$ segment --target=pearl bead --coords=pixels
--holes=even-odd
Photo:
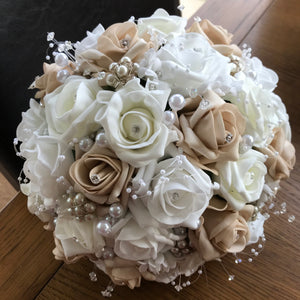
[[[86,212],[91,213],[95,212],[96,208],[96,205],[93,203],[86,203],[84,206],[84,207],[86,211]]]
[[[131,59],[128,57],[125,56],[121,58],[120,63],[123,64],[127,64],[131,63]]]
[[[111,63],[109,66],[109,70],[112,71],[118,66],[118,63],[114,62],[115,63]]]
[[[109,213],[111,217],[115,218],[119,218],[124,214],[124,210],[122,206],[123,205],[117,204],[119,203],[115,203],[111,205],[109,209]]]
[[[85,198],[83,194],[79,193],[77,193],[74,199],[75,203],[78,204],[83,204],[85,202]]]
[[[105,259],[112,259],[114,257],[114,253],[113,249],[108,247],[104,247],[102,250],[102,257]]]
[[[173,112],[169,111],[165,111],[164,114],[163,118],[163,122],[168,126],[170,126],[174,124],[175,120],[175,114]]]
[[[68,65],[68,58],[66,54],[64,53],[60,53],[56,55],[55,58],[55,63],[59,66],[64,67]]]
[[[183,249],[187,246],[187,242],[184,240],[180,240],[182,241],[178,241],[177,244],[178,248]]]
[[[93,140],[87,137],[82,139],[79,142],[79,147],[82,151],[86,152],[90,150],[93,145]]]
[[[122,65],[121,65],[117,68],[117,72],[116,70],[118,76],[122,77],[127,75],[128,73],[128,68],[126,66]]]
[[[97,223],[99,224],[96,225],[96,229],[98,233],[104,236],[108,236],[111,232],[111,226],[109,222],[105,220],[103,220]]]
[[[107,144],[107,140],[104,132],[99,132],[101,133],[98,133],[95,140],[97,144],[97,145],[102,146],[106,146]]]
[[[62,83],[64,83],[66,80],[70,75],[70,73],[66,70],[61,70],[57,72],[57,76],[56,76],[58,81]]]
[[[115,83],[116,79],[114,75],[110,74],[108,74],[106,78],[106,82],[109,86],[113,86]]]
[[[96,217],[92,214],[88,214],[84,216],[84,220],[87,221],[91,221]]]
[[[181,110],[185,105],[185,99],[182,95],[178,94],[175,94],[171,96],[169,100],[169,104],[172,109],[176,111]]]

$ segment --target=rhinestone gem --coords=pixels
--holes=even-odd
[[[210,103],[208,100],[204,99],[202,99],[199,105],[200,107],[200,109],[204,110],[208,108]]]
[[[97,184],[99,184],[101,180],[101,177],[97,174],[92,174],[90,177],[91,182],[96,185]]]
[[[47,35],[47,41],[52,41],[54,39],[55,33],[53,32],[49,32]]]
[[[225,138],[226,142],[229,143],[232,141],[233,135],[230,133],[228,133]]]

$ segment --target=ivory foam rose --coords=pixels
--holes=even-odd
[[[265,176],[267,172],[267,169],[264,163],[266,159],[264,155],[257,151],[251,149],[243,154],[241,154],[238,161],[217,162],[215,166],[219,173],[219,176],[214,176],[215,180],[220,183],[220,189],[218,192],[229,204],[234,210],[241,210],[246,203],[250,203],[258,200],[262,192],[265,180]]]
[[[140,167],[146,165],[153,160],[158,158],[164,155],[165,147],[171,142],[177,139],[176,133],[170,130],[163,122],[163,112],[166,106],[170,90],[156,90],[152,91],[142,87],[139,83],[139,79],[133,79],[127,83],[124,87],[115,92],[107,105],[104,115],[96,116],[97,120],[101,123],[105,131],[105,134],[110,145],[120,159],[135,167]]]

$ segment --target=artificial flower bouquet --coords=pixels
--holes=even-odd
[[[192,26],[186,30],[187,20],[178,16],[172,16],[159,8],[151,17],[114,24],[105,30],[100,24],[79,43],[57,41],[53,32],[48,33],[49,48],[54,58],[54,63],[44,63],[44,74],[37,77],[31,87],[38,90],[30,105],[17,129],[16,147],[20,144],[17,154],[25,159],[23,171],[19,179],[22,191],[28,196],[28,210],[46,223],[45,228],[53,231],[56,248],[52,251],[56,258],[72,264],[82,257],[88,257],[95,265],[109,276],[114,285],[127,285],[131,288],[138,287],[143,279],[173,284],[178,291],[191,282],[176,284],[176,277],[181,275],[190,276],[200,270],[206,261],[217,260],[230,252],[240,261],[239,255],[249,245],[264,241],[263,226],[282,178],[288,178],[295,161],[295,151],[291,141],[291,131],[285,107],[281,100],[273,91],[279,78],[273,71],[263,66],[259,59],[251,56],[251,49],[244,45],[242,49],[231,43],[232,35],[220,26],[213,25],[210,21],[197,18]],[[250,263],[262,247],[261,243],[247,254],[246,258]],[[112,289],[110,285],[102,294],[110,297]],[[96,280],[96,273],[90,272],[91,279]]]

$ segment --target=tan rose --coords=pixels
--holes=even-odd
[[[268,172],[272,178],[276,180],[285,179],[290,176],[290,172],[293,168],[295,164],[296,159],[295,154],[295,149],[293,145],[287,140],[283,128],[276,128],[274,131],[274,137],[272,141],[267,148],[258,148],[258,150],[264,154],[269,155],[265,163],[268,169]]]
[[[39,89],[39,90],[35,95],[35,97],[39,99],[43,99],[45,95],[50,93],[54,91],[57,87],[58,87],[63,84],[57,80],[57,72],[64,69],[68,70],[70,74],[73,74],[73,71],[75,68],[72,62],[69,62],[69,65],[65,67],[61,67],[54,63],[52,64],[43,63],[43,68],[44,74],[41,76],[36,78],[35,83],[34,81],[35,88]]]
[[[135,23],[131,22],[126,22],[122,23],[117,23],[112,25],[98,38],[97,49],[90,49],[85,51],[79,55],[81,61],[81,68],[94,72],[96,72],[104,69],[107,70],[112,62],[118,62],[123,56],[127,56],[134,62],[139,61],[147,50],[151,47],[151,43],[147,42],[143,39],[138,37],[137,27]]]
[[[85,154],[71,165],[69,172],[71,178],[75,184],[75,189],[82,193],[89,199],[98,203],[103,204],[105,203],[110,204],[116,202],[121,201],[123,206],[127,207],[128,195],[126,188],[128,183],[131,178],[134,168],[119,159],[112,150],[105,147],[101,147],[95,144],[90,151]]]
[[[127,260],[117,257],[113,258],[115,259],[110,260],[106,260],[104,261],[105,265],[105,271],[110,277],[114,284],[119,285],[124,285],[126,284],[130,289],[134,289],[135,287],[139,287],[141,282],[141,274],[138,269],[135,261],[131,261]]]
[[[208,261],[219,258],[227,253],[237,253],[242,251],[245,247],[250,237],[250,232],[247,223],[254,211],[254,206],[250,205],[245,205],[241,211],[217,210],[210,208],[205,211],[201,218],[201,227],[195,231],[190,230],[189,235],[191,242],[203,257],[204,261]]]
[[[240,48],[234,44],[230,44],[232,39],[233,35],[221,26],[215,25],[208,20],[204,19],[199,22],[194,22],[191,26],[186,32],[194,32],[202,34],[217,51],[226,56],[233,54],[241,57],[242,52]]]
[[[191,161],[201,167],[217,161],[228,160],[234,161],[238,159],[239,155],[238,151],[239,147],[240,136],[243,132],[245,128],[245,120],[235,105],[227,103],[212,91],[208,91],[203,97],[203,100],[199,97],[191,99],[186,99],[186,106],[180,111],[178,120],[175,124],[178,130],[179,140],[176,145],[181,147]],[[203,103],[207,103],[206,107]]]

